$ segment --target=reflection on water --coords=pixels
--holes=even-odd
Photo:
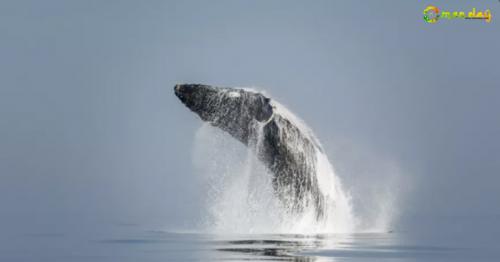
[[[389,234],[352,234],[350,235],[312,235],[308,236],[300,235],[255,235],[250,239],[245,239],[221,241],[214,241],[209,244],[215,246],[214,250],[218,251],[231,253],[231,255],[219,254],[217,258],[222,259],[228,258],[238,260],[294,261],[336,261],[340,259],[350,259],[361,260],[379,258],[377,259],[390,258],[438,258],[443,259],[448,255],[459,251],[459,248],[453,248],[433,246],[404,245],[396,244],[397,236]]]
[[[390,259],[390,261],[500,261],[499,246],[495,238],[486,238],[484,232],[476,236],[469,234],[460,234],[376,233],[320,235],[228,235],[177,233],[158,231],[148,231],[128,228],[117,232],[104,232],[100,234],[79,235],[56,233],[39,232],[9,237],[10,249],[0,245],[0,261],[221,261],[355,261],[373,261]]]
[[[167,256],[174,255],[173,259],[188,260],[261,261],[341,261],[345,260],[354,261],[370,261],[380,259],[390,259],[394,261],[421,260],[445,260],[478,259],[487,257],[472,253],[470,249],[459,247],[452,247],[444,245],[426,245],[406,243],[399,234],[385,233],[318,235],[214,235],[198,234],[181,234],[162,232],[149,232],[148,237],[141,239],[119,239],[102,241],[103,243],[126,244],[143,244],[145,250],[155,244],[158,249],[149,249],[153,253],[162,253]]]
[[[237,240],[219,241],[218,245],[220,245],[214,250],[236,254],[240,254],[242,259],[246,258],[272,260],[309,261],[313,261],[316,259],[311,256],[304,256],[299,254],[301,251],[314,250],[320,247],[323,243],[319,240],[313,237],[308,238],[301,236],[275,236],[276,239],[265,239],[273,236],[260,236],[260,239],[245,239]]]

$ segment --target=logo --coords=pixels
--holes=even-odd
[[[429,23],[435,23],[438,21],[439,17],[440,10],[436,7],[431,5],[425,8],[423,13],[424,15],[424,20]]]
[[[472,8],[472,10],[468,12],[460,11],[442,11],[436,6],[429,5],[424,9],[423,14],[423,18],[426,22],[431,23],[437,23],[441,19],[446,19],[450,20],[455,19],[478,19],[483,20],[487,22],[491,22],[492,15],[490,10],[488,9],[484,11],[476,11],[476,8]]]

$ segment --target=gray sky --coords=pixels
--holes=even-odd
[[[260,86],[307,122],[319,137],[344,180],[366,163],[355,159],[369,151],[364,159],[385,158],[396,164],[403,175],[403,183],[415,183],[411,196],[404,200],[400,210],[407,218],[424,218],[430,221],[443,216],[500,216],[500,120],[500,51],[500,1],[431,1],[439,7],[452,10],[491,9],[494,18],[491,24],[480,21],[441,21],[431,25],[422,21],[422,12],[428,2],[414,1],[343,1],[1,1],[0,9],[0,228],[25,231],[79,229],[107,223],[124,223],[169,227],[189,224],[199,211],[202,193],[193,173],[191,156],[193,137],[201,122],[174,97],[173,85],[180,82],[201,83],[228,86]]]

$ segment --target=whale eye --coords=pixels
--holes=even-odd
[[[269,119],[273,114],[273,109],[270,103],[270,99],[266,97],[262,96],[260,100],[262,104],[259,107],[259,108],[256,113],[256,119],[260,122],[265,122],[269,120]]]

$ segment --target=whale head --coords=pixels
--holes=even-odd
[[[197,114],[202,120],[222,129],[241,141],[247,144],[251,128],[257,122],[265,123],[269,121],[273,114],[273,109],[270,103],[270,99],[262,94],[257,92],[242,89],[217,87],[199,84],[179,84],[174,87],[175,95],[191,110]]]

